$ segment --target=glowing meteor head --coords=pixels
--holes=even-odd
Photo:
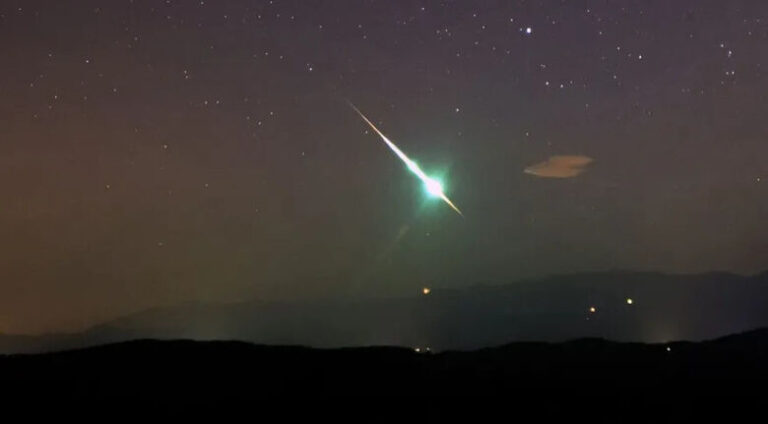
[[[436,197],[442,197],[443,193],[443,188],[439,181],[431,178],[426,178],[424,184],[425,182],[425,187],[427,191],[431,196]]]
[[[357,109],[351,102],[350,105],[360,116],[379,136],[387,145],[406,165],[409,170],[423,182],[426,192],[432,197],[440,198],[445,202],[457,213],[463,217],[462,213],[451,201],[444,193],[442,185],[439,181],[428,177],[420,168],[417,163],[409,158],[393,143],[380,131],[374,125],[370,120]]]

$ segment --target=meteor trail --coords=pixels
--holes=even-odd
[[[394,153],[407,165],[408,169],[416,175],[425,185],[425,187],[430,194],[441,199],[445,202],[456,212],[464,218],[463,214],[444,193],[440,182],[426,175],[419,167],[416,163],[409,158],[374,125],[356,106],[350,102],[350,105],[360,116],[381,138]]]

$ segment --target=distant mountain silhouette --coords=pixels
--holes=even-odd
[[[768,325],[768,272],[746,277],[727,273],[679,275],[617,271],[558,276],[497,286],[479,286],[463,289],[434,289],[427,295],[404,298],[376,299],[357,301],[325,301],[288,303],[255,301],[231,304],[190,304],[150,310],[102,324],[80,334],[32,337],[22,336],[0,336],[0,352],[41,352],[144,338],[161,339],[240,340],[269,345],[300,345],[324,348],[384,345],[430,348],[434,351],[450,349],[474,349],[518,341],[559,341],[588,337],[619,341],[658,342],[672,340],[704,340]]]

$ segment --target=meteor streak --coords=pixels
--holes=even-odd
[[[433,196],[441,198],[447,204],[456,212],[464,218],[463,214],[444,193],[440,182],[426,175],[420,168],[417,163],[413,161],[409,158],[391,141],[353,104],[349,103],[350,105],[360,116],[380,137],[395,154],[407,165],[408,169],[416,175],[424,184],[427,191]]]

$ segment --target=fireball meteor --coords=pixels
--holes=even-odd
[[[350,105],[360,116],[380,137],[395,154],[405,163],[409,170],[415,174],[424,184],[427,191],[432,196],[441,198],[447,204],[463,218],[463,214],[444,193],[442,186],[439,181],[428,176],[421,170],[417,163],[410,159],[371,122],[357,107],[350,103]]]

